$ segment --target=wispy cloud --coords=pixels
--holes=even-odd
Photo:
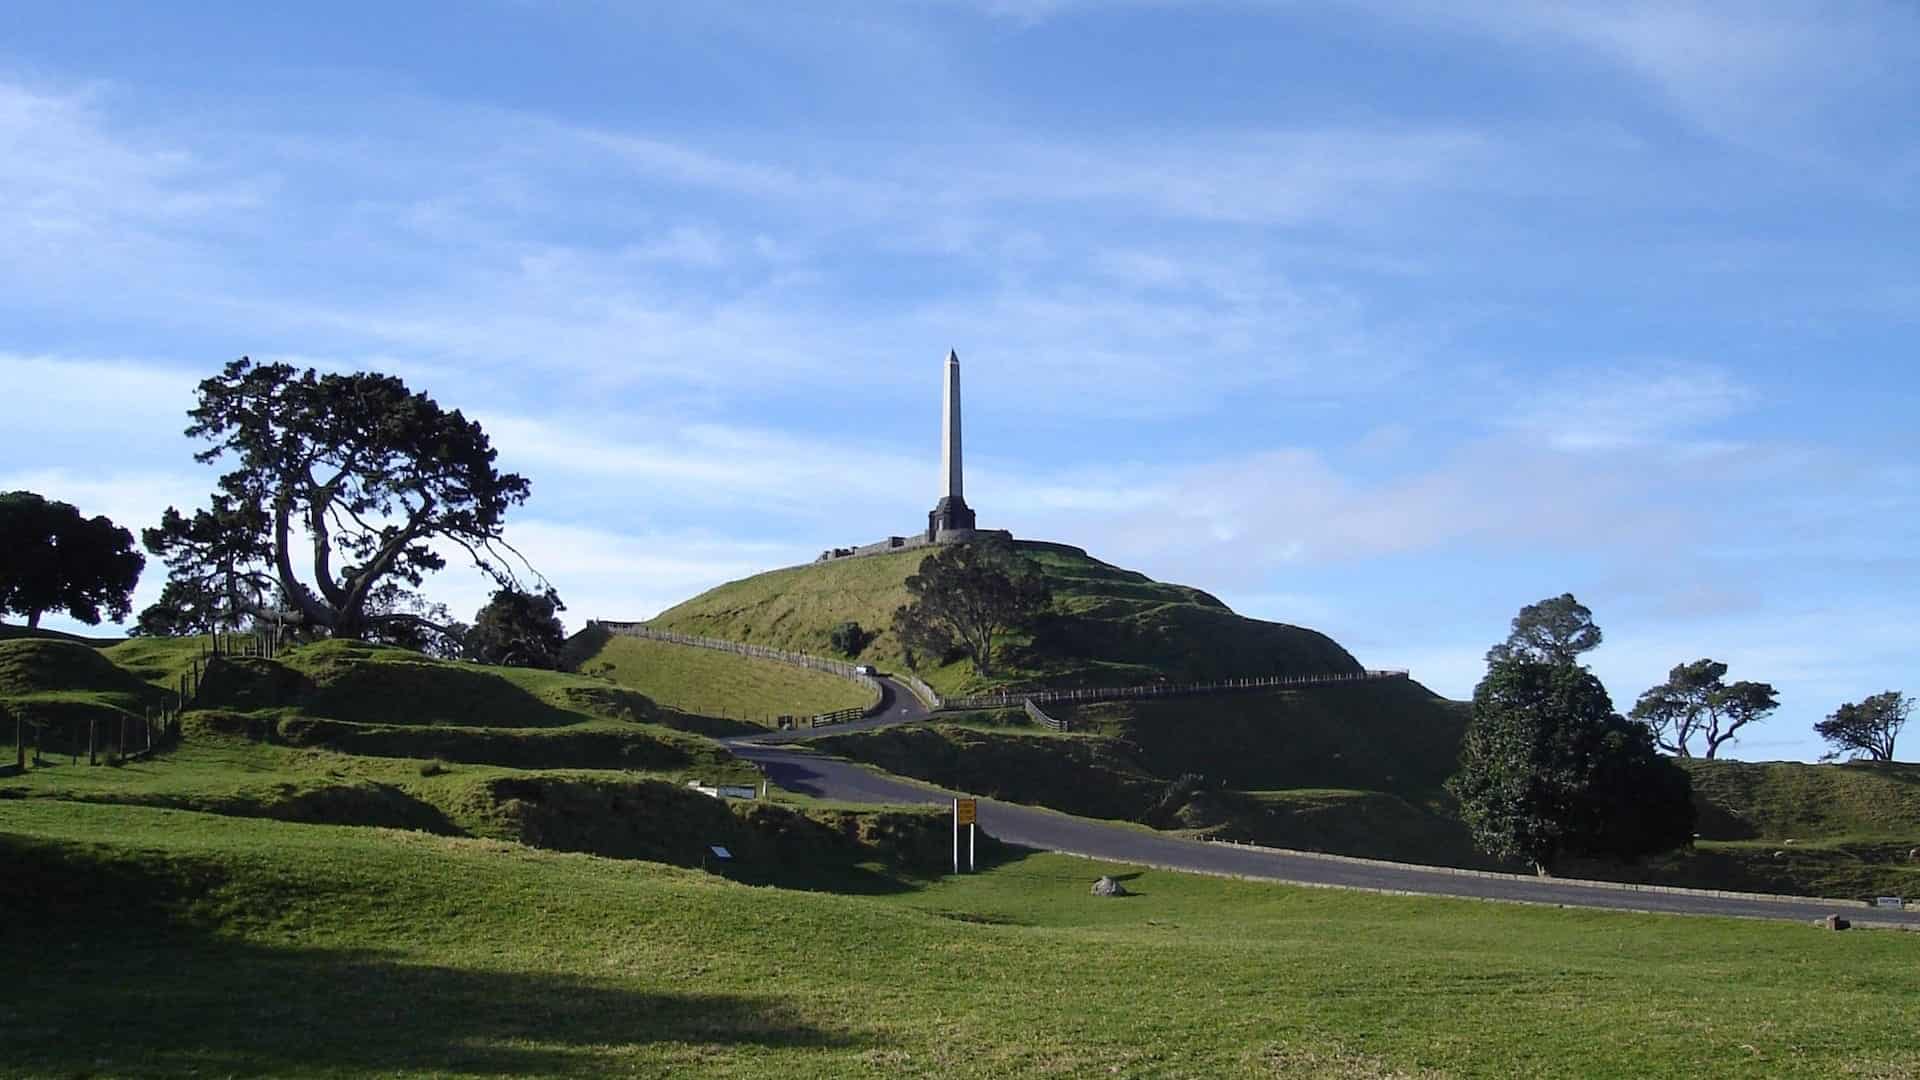
[[[1520,431],[1558,450],[1571,452],[1614,451],[1677,439],[1697,440],[1700,429],[1735,415],[1756,401],[1756,393],[1725,369],[1708,365],[1666,363],[1616,365],[1527,380],[1547,383],[1544,387],[1522,392],[1512,411],[1498,420],[1503,426]]]

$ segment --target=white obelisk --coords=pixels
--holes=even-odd
[[[963,479],[960,371],[957,353],[951,349],[946,359],[944,373],[941,470],[944,498],[963,503]]]
[[[929,516],[926,540],[961,539],[972,535],[976,519],[973,511],[967,507],[963,495],[963,473],[959,363],[956,351],[950,350],[944,366],[941,464],[941,497]]]

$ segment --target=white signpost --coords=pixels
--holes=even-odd
[[[975,857],[976,849],[977,811],[977,800],[971,798],[963,799],[955,798],[953,802],[954,812],[953,839],[953,867],[956,874],[961,873],[960,852],[960,827],[965,824],[968,832],[967,859],[968,872],[972,872],[976,867]]]
[[[1876,898],[1876,907],[1881,909],[1904,910],[1904,901],[1902,897],[1892,896],[1881,896]]]

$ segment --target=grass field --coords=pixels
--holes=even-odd
[[[1334,642],[1313,630],[1241,617],[1198,589],[1154,582],[1143,575],[1108,565],[1073,547],[1023,540],[1016,547],[1047,576],[1054,595],[1052,610],[1029,631],[1011,635],[1003,646],[994,677],[976,677],[964,660],[920,672],[939,692],[950,696],[1012,685],[1132,685],[1163,677],[1179,681],[1266,674],[1355,670],[1359,664]],[[781,569],[723,585],[661,613],[650,624],[684,632],[830,655],[829,631],[849,619],[876,635],[860,657],[883,668],[902,667],[905,658],[889,630],[893,610],[911,600],[904,583],[929,553],[919,550]]]
[[[981,874],[853,897],[743,886],[692,870],[545,852],[503,843],[35,799],[0,801],[0,966],[10,974],[0,1020],[6,1072],[33,1075],[701,1075],[756,1077],[1092,1075],[1151,1076],[1913,1076],[1920,1002],[1911,991],[1920,935],[1829,932],[1799,925],[1600,913],[1308,890],[1095,865],[1060,856],[1015,857]],[[1098,872],[1119,872],[1137,897],[1103,901],[1086,892]]]
[[[576,672],[601,678],[642,693],[660,706],[689,714],[736,719],[766,726],[778,715],[805,716],[871,705],[874,694],[851,679],[772,661],[739,656],[720,651],[608,634],[586,637],[592,632],[583,630],[572,666]]]

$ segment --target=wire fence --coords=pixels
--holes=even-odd
[[[1159,683],[1125,687],[1108,687],[1006,692],[949,699],[943,704],[947,710],[997,708],[1057,703],[1085,703],[1143,698],[1207,695],[1232,692],[1409,678],[1408,670],[1397,669],[1309,675],[1253,677],[1194,683]]]

